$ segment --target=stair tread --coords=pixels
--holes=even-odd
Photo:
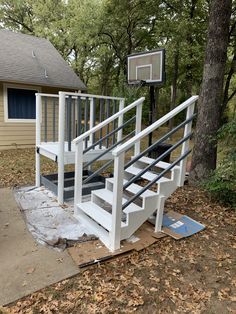
[[[105,202],[111,205],[113,204],[113,192],[110,191],[106,189],[102,189],[98,190],[93,190],[92,193],[101,199]],[[127,213],[137,211],[139,211],[143,209],[137,205],[133,203],[132,203],[125,208],[123,212],[127,214]],[[124,198],[122,198],[122,204],[126,203],[127,200]]]
[[[148,157],[144,156],[140,158],[139,161],[147,164],[151,164],[154,160],[155,159]],[[155,168],[156,167],[159,167],[163,169],[165,169],[169,167],[170,165],[171,164],[166,162],[160,161],[156,164]],[[180,167],[176,165],[176,166],[173,167],[175,168],[180,168]]]
[[[78,207],[86,214],[96,221],[99,224],[105,228],[106,230],[111,231],[112,227],[112,215],[101,207],[91,201],[87,202],[77,204]],[[123,222],[121,222],[121,227],[123,227],[127,225]]]
[[[155,174],[149,171],[148,171],[141,176],[142,178],[147,180],[150,181],[154,180],[157,176],[159,174]],[[139,174],[142,170],[142,169],[137,168],[133,166],[129,166],[131,167],[128,167],[125,171],[131,174],[135,175]],[[170,181],[170,179],[163,177],[162,177],[157,181],[160,182],[166,182]]]
[[[131,192],[133,194],[135,194],[139,192],[143,187],[137,184],[134,183],[132,184],[127,188],[126,187],[126,191]],[[140,196],[141,198],[151,196],[155,196],[158,194],[156,193],[155,192],[150,190],[147,190]],[[114,178],[108,178],[106,179],[109,183],[110,182],[114,184]],[[123,181],[123,185],[129,181],[125,179]]]

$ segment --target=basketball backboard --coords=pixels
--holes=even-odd
[[[133,85],[140,84],[140,82],[145,82],[146,85],[152,85],[163,84],[165,77],[165,49],[160,49],[158,50],[152,51],[133,54],[127,57],[128,73],[128,83]]]

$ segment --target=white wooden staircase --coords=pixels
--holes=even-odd
[[[165,201],[178,187],[183,185],[185,174],[186,162],[186,158],[190,151],[188,144],[191,134],[191,125],[194,114],[194,105],[198,97],[194,96],[157,121],[147,128],[141,131],[141,107],[142,101],[136,103],[136,117],[135,136],[121,144],[117,145],[112,151],[114,158],[114,176],[111,178],[106,178],[105,189],[93,190],[91,194],[91,200],[84,202],[81,194],[83,182],[82,174],[83,168],[83,151],[82,147],[84,139],[108,124],[115,119],[119,119],[127,111],[129,106],[124,109],[74,140],[76,145],[75,188],[75,217],[89,228],[109,249],[113,251],[120,248],[120,242],[125,239],[128,239],[149,217],[155,213],[156,217],[155,231],[161,231],[163,213]],[[162,142],[179,129],[184,128],[183,137],[165,153],[161,156],[155,159],[146,156],[153,147],[149,147],[141,152],[141,140],[166,122],[185,109],[187,109],[186,120],[177,127],[158,140],[157,143]],[[181,155],[171,163],[167,163],[160,160],[174,150],[178,147],[178,146],[182,146]],[[134,153],[132,157],[127,160],[126,152],[134,147]],[[120,132],[116,139],[118,143],[122,135]]]

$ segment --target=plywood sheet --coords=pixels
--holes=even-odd
[[[75,247],[68,248],[68,251],[74,261],[80,268],[84,267],[100,262],[102,262],[120,255],[126,253],[130,252],[134,250],[139,251],[151,245],[159,240],[164,235],[154,233],[153,226],[147,222],[141,227],[139,229],[130,239],[121,242],[121,249],[115,252],[111,252],[98,240],[81,243],[74,246]]]

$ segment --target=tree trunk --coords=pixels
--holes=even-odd
[[[229,36],[229,27],[232,4],[232,0],[213,0],[211,4],[211,9],[209,18],[208,37],[204,65],[203,80],[198,105],[198,116],[195,135],[195,144],[193,154],[190,176],[190,183],[195,185],[208,176],[211,171],[215,169],[216,165],[217,149],[215,137],[216,133],[220,126],[221,118],[221,109],[223,89],[224,74]]]
[[[229,72],[226,79],[224,91],[223,102],[222,101],[221,115],[223,116],[225,110],[230,99],[229,92],[230,85],[231,81],[236,69],[236,38],[234,38],[234,52],[233,57],[230,68]]]

